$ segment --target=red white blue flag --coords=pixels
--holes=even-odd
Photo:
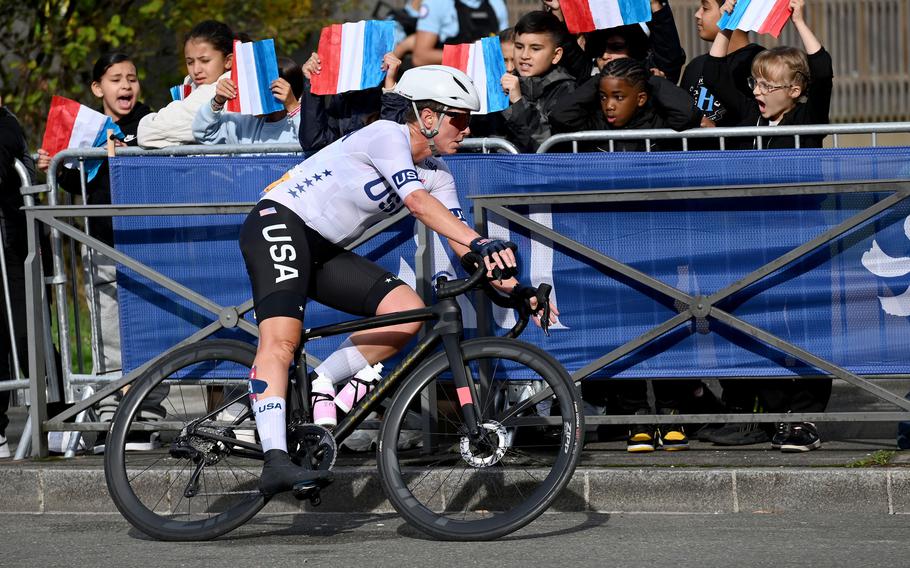
[[[284,109],[283,104],[275,98],[271,91],[271,84],[279,78],[277,63],[273,39],[260,40],[262,41],[243,43],[235,40],[233,50],[233,63],[231,71],[231,78],[237,89],[237,96],[227,102],[227,111],[253,115],[269,114]]]
[[[195,84],[188,84],[184,83],[184,84],[174,86],[170,88],[170,91],[173,101],[184,100],[195,88]]]
[[[74,148],[87,148],[103,146],[107,141],[107,130],[112,130],[115,136],[122,137],[122,132],[110,117],[72,100],[58,96],[53,96],[48,116],[46,128],[42,144],[42,148],[52,156],[63,150]],[[87,179],[90,181],[96,174],[102,160],[88,160],[86,164]],[[75,167],[76,161],[64,164],[71,168]]]
[[[502,90],[501,79],[506,71],[501,45],[498,37],[487,37],[470,44],[444,45],[442,64],[459,69],[471,78],[480,97],[481,107],[477,114],[484,114],[503,110],[509,106],[508,95]]]
[[[789,7],[789,0],[738,0],[733,11],[722,15],[718,23],[718,28],[729,30],[738,29],[748,31],[754,31],[761,34],[769,34],[777,38],[793,11]]]
[[[560,5],[569,31],[574,34],[651,21],[651,13],[650,0],[561,0]]]
[[[385,71],[381,70],[383,56],[394,49],[394,22],[370,20],[328,26],[322,29],[317,53],[321,61],[321,73],[311,76],[311,93],[318,95],[336,94],[349,91],[362,90],[378,86],[385,76]]]

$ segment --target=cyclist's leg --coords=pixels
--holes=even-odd
[[[337,246],[332,253],[316,262],[316,269],[311,282],[310,297],[326,305],[345,312],[363,316],[383,315],[423,307],[423,302],[415,292],[396,276],[369,260]],[[364,367],[383,360],[398,352],[420,328],[420,323],[407,323],[353,333],[338,349],[316,368],[316,374],[329,378],[334,383],[347,379]],[[321,246],[319,250],[329,250]]]
[[[265,463],[260,481],[260,490],[267,496],[290,489],[298,483],[314,483],[330,477],[329,472],[307,470],[295,465],[288,456],[286,437],[286,398],[288,371],[299,343],[307,291],[312,270],[311,235],[301,220],[288,209],[276,203],[261,201],[251,212],[241,229],[240,244],[253,289],[255,313],[259,322],[260,339],[250,378],[250,400],[265,455]]]

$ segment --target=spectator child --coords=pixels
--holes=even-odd
[[[782,46],[758,54],[752,62],[749,84],[753,96],[746,96],[737,89],[725,58],[730,44],[731,32],[727,30],[720,32],[713,43],[703,70],[705,84],[720,99],[721,103],[740,118],[739,125],[746,126],[820,124],[828,124],[833,80],[832,60],[830,56],[807,25],[803,17],[804,0],[790,0],[793,24],[802,40],[805,50]],[[795,144],[793,137],[764,137],[761,145],[765,148],[792,148]],[[802,147],[822,147],[823,137],[802,137],[801,142]],[[733,11],[735,0],[728,0],[721,9],[726,12]],[[759,147],[756,138],[749,146]]]
[[[703,116],[701,127],[725,126],[736,126],[742,118],[728,112],[719,98],[704,85],[703,70],[709,54],[701,54],[688,63],[679,85],[689,92],[697,107]],[[750,95],[751,91],[747,83],[751,73],[752,62],[756,55],[765,49],[761,45],[750,43],[748,33],[741,30],[733,30],[730,35],[728,49],[725,60],[735,86],[745,95]],[[720,30],[717,25],[722,13],[720,8],[724,0],[700,0],[700,5],[695,14],[696,31],[703,41],[714,42]],[[693,140],[697,147],[708,149],[718,147],[716,142]]]
[[[113,120],[123,133],[124,139],[115,143],[130,146],[137,146],[137,131],[142,118],[152,113],[149,107],[140,102],[141,90],[136,66],[128,55],[121,53],[103,54],[95,63],[92,72],[91,92],[100,100],[102,112]],[[89,255],[89,247],[82,246],[83,263],[91,268],[92,284],[86,284],[86,298],[96,306],[100,334],[98,360],[93,362],[93,373],[100,375],[119,372],[122,368],[120,345],[119,306],[117,292],[117,270],[115,261],[95,250]],[[111,203],[109,163],[105,158],[94,178],[86,183],[86,203],[96,205],[106,205]],[[114,245],[112,220],[107,217],[97,217],[90,220],[89,233],[108,245]],[[58,186],[71,194],[81,195],[81,173],[77,170],[62,167],[57,176]],[[97,408],[99,421],[110,421],[118,405],[120,394],[101,400]],[[151,434],[131,433],[130,449],[153,449]],[[142,410],[143,415],[163,418],[166,410],[159,404],[146,404]],[[52,158],[42,149],[38,149],[38,168],[46,172]],[[103,433],[95,443],[96,453],[103,452],[105,442]],[[161,401],[167,395],[167,386],[159,390]]]
[[[582,48],[575,37],[568,34],[563,43],[564,55],[561,64],[581,84],[611,60],[621,57],[631,57],[644,63],[653,73],[667,78],[676,84],[686,59],[669,3],[663,0],[651,0],[652,19],[645,25],[629,25],[600,30],[584,34]],[[564,20],[559,0],[544,0],[545,7],[560,19]]]
[[[301,111],[299,141],[303,150],[315,152],[345,135],[379,119],[401,122],[405,111],[408,107],[407,100],[391,91],[397,82],[396,77],[401,61],[390,51],[383,57],[382,68],[387,73],[382,87],[347,92],[334,95],[315,95],[310,92],[310,76],[321,72],[321,62],[317,53],[313,53],[303,67],[304,81],[303,97],[301,101]]]
[[[627,57],[614,60],[606,64],[598,76],[592,78],[558,104],[551,114],[550,119],[554,132],[574,132],[588,130],[644,129],[671,128],[678,131],[697,126],[699,118],[691,104],[688,94],[665,78],[651,75],[643,63]],[[614,151],[640,151],[645,149],[643,141],[615,141]],[[596,143],[592,149],[602,151],[609,151],[607,143]],[[668,149],[653,141],[651,149]]]
[[[225,23],[209,20],[196,25],[187,35],[184,42],[184,53],[188,74],[197,88],[183,100],[173,101],[164,108],[143,118],[139,125],[138,133],[139,145],[146,148],[157,148],[181,144],[191,144],[195,142],[192,126],[196,114],[203,105],[210,103],[215,93],[217,83],[220,78],[227,77],[232,66],[233,33]]]
[[[229,78],[221,78],[217,84],[215,94],[210,103],[202,106],[193,121],[193,132],[197,142],[205,144],[294,143],[298,143],[298,133],[300,126],[300,104],[299,99],[302,95],[304,79],[301,67],[290,58],[278,58],[279,78],[271,84],[271,90],[275,98],[282,101],[285,109],[264,115],[250,115],[223,112],[227,100],[237,97],[237,88]]]
[[[573,91],[575,83],[574,78],[557,65],[562,56],[561,44],[564,26],[556,17],[546,11],[533,11],[522,17],[515,26],[513,60],[515,71],[504,74],[501,80],[502,88],[509,95],[510,106],[501,112],[507,136],[522,152],[534,152],[541,142],[550,136],[549,114],[560,99]]]
[[[514,71],[515,67],[513,58],[514,52],[514,28],[507,28],[499,33],[500,46],[503,54],[506,71],[510,73]]]

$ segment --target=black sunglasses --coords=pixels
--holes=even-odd
[[[451,124],[460,131],[468,127],[470,122],[471,116],[470,112],[455,112],[445,111],[442,113],[449,117]]]

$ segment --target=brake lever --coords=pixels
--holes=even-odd
[[[540,326],[546,337],[550,337],[550,332],[549,332],[551,308],[550,307],[549,296],[553,286],[543,283],[538,286],[536,296],[538,308],[541,308],[540,322]]]

